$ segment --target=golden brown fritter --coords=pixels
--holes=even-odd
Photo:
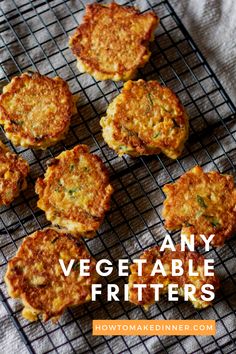
[[[26,177],[29,172],[29,166],[27,162],[23,158],[12,152],[0,141],[0,206],[9,204],[19,195],[21,191],[27,189],[27,184]]]
[[[164,203],[163,216],[165,219],[165,227],[169,230],[183,229],[181,233],[188,236],[194,234],[197,245],[203,245],[203,240],[198,236],[202,234],[208,237],[212,234],[216,235],[210,243],[215,246],[222,246],[227,238],[228,239],[236,230],[236,190],[232,176],[221,174],[215,171],[208,172],[204,172],[200,166],[196,166],[184,174],[174,183],[165,185],[163,190],[167,197]]]
[[[183,106],[175,94],[169,88],[162,86],[156,81],[149,81],[139,80],[137,81],[129,81],[125,83],[121,94],[118,95],[108,107],[106,116],[102,118],[100,123],[103,129],[103,137],[107,144],[120,155],[127,154],[133,156],[157,154],[161,152],[175,160],[181,153],[188,135],[188,117]]]
[[[0,124],[4,125],[6,136],[11,140],[14,145],[39,149],[45,149],[63,139],[69,128],[71,117],[75,110],[75,106],[73,97],[66,82],[59,77],[51,78],[35,73],[31,74],[25,73],[20,76],[13,78],[9,84],[4,87],[2,95],[0,95]]]
[[[76,240],[69,234],[66,231],[53,228],[47,228],[35,232],[31,235],[25,238],[15,257],[9,261],[5,278],[9,295],[13,298],[19,298],[22,300],[24,307],[22,314],[25,318],[31,321],[37,320],[37,315],[42,315],[44,321],[50,319],[56,321],[62,314],[67,307],[82,304],[91,300],[91,285],[97,281],[97,274],[95,270],[96,262],[89,254],[83,243]],[[90,259],[89,269],[90,275],[85,277],[79,274],[80,259]],[[69,276],[65,276],[59,263],[59,259],[63,260],[66,268],[72,258],[75,261]]]
[[[219,289],[219,281],[216,275],[212,276],[205,276],[203,271],[204,263],[204,257],[197,252],[181,251],[180,245],[176,245],[176,251],[167,250],[160,252],[160,247],[156,246],[145,251],[140,257],[140,259],[146,259],[147,263],[143,264],[142,276],[138,276],[138,265],[133,263],[130,267],[131,273],[129,277],[129,301],[137,305],[141,305],[146,308],[155,303],[154,289],[150,288],[150,284],[162,284],[165,286],[160,289],[160,295],[167,294],[168,290],[168,284],[178,284],[178,292],[179,296],[184,296],[184,284],[193,284],[196,288],[195,296],[191,296],[190,300],[195,308],[204,308],[212,304],[210,301],[204,301],[201,297],[202,293],[201,288],[204,284],[210,284],[214,286],[214,290]],[[182,276],[172,276],[171,267],[172,258],[182,260],[184,272]],[[152,270],[155,263],[158,259],[161,260],[167,276],[160,274],[151,275]],[[148,287],[143,289],[142,301],[138,301],[137,292],[137,288],[133,288],[133,284],[146,284]],[[188,265],[190,259],[193,260],[193,271],[200,274],[197,276],[189,276]]]
[[[85,237],[93,237],[103,220],[105,213],[110,208],[110,199],[113,189],[109,182],[108,172],[100,158],[97,156],[89,153],[89,148],[85,145],[78,145],[71,150],[65,151],[51,161],[43,179],[39,178],[36,184],[36,192],[39,196],[38,207],[45,211],[47,219],[53,223],[64,227],[80,237],[82,233]]]
[[[155,38],[153,34],[158,22],[158,18],[154,12],[148,12],[142,15],[135,7],[124,7],[113,2],[108,5],[97,4],[95,3],[86,6],[86,13],[82,24],[78,27],[68,43],[77,59],[78,69],[82,72],[86,72],[92,75],[98,80],[104,80],[111,79],[115,81],[131,79],[136,74],[137,68],[143,66],[149,59],[151,53],[148,49],[149,42]]]

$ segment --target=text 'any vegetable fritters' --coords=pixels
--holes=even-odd
[[[166,195],[166,200],[164,201],[163,216],[165,219],[165,227],[169,230],[176,230],[182,228],[181,233],[189,237],[194,234],[197,245],[203,246],[203,242],[199,235],[203,233],[207,238],[211,235],[215,235],[211,242],[212,246],[222,246],[226,240],[236,231],[236,191],[233,176],[224,174],[214,171],[208,172],[204,172],[200,166],[196,166],[184,174],[175,183],[164,185],[163,190]]]
[[[113,189],[109,182],[108,172],[104,164],[98,156],[89,153],[89,148],[85,145],[78,145],[71,150],[65,151],[54,159],[50,161],[44,179],[38,178],[36,185],[36,192],[39,196],[38,207],[45,211],[47,219],[53,223],[64,227],[74,234],[82,234],[87,237],[93,237],[103,220],[105,213],[110,208],[110,199]]]
[[[161,252],[159,246],[156,246],[145,251],[140,257],[140,259],[145,259],[148,261],[142,265],[142,276],[138,276],[138,266],[136,263],[131,265],[130,268],[131,273],[129,277],[129,301],[137,305],[140,305],[147,309],[151,305],[155,303],[155,289],[150,287],[150,284],[162,284],[164,288],[160,288],[159,294],[162,295],[167,294],[169,284],[178,284],[178,292],[179,296],[184,297],[184,285],[189,284],[194,286],[196,290],[194,295],[189,296],[189,299],[195,308],[204,308],[211,305],[211,301],[206,301],[201,298],[202,292],[201,288],[205,284],[210,284],[214,287],[214,291],[219,288],[219,280],[215,274],[212,276],[204,276],[204,257],[200,254],[196,252],[191,252],[187,250],[181,252],[180,245],[177,245],[175,251],[167,250]],[[172,276],[171,265],[173,259],[177,259],[182,261],[184,273],[180,276]],[[159,259],[162,263],[167,276],[158,273],[152,276],[151,274],[154,264]],[[133,287],[134,284],[146,284],[147,286],[143,291],[142,301],[138,301],[138,289]],[[193,271],[198,272],[198,276],[190,276],[188,269],[188,265],[190,258],[193,262]]]
[[[38,149],[45,149],[63,139],[68,130],[72,115],[75,111],[75,106],[73,97],[66,82],[59,77],[51,78],[35,73],[31,74],[25,73],[20,76],[13,78],[9,84],[4,87],[3,92],[0,96],[0,124],[3,124],[6,135],[14,145]]]
[[[12,152],[0,141],[0,206],[10,204],[20,193],[20,191],[25,190],[27,186],[26,178],[29,172],[29,166],[27,162],[23,158]]]
[[[95,260],[91,257],[82,242],[74,239],[71,235],[62,230],[51,228],[40,230],[25,238],[15,257],[9,261],[5,278],[9,295],[14,298],[19,298],[22,300],[24,307],[22,314],[25,318],[31,321],[37,320],[37,315],[42,315],[44,321],[49,319],[56,320],[59,318],[67,307],[78,305],[82,304],[91,300],[91,285],[96,282],[98,277],[95,269],[96,265]],[[89,276],[81,276],[78,271],[80,263],[80,259],[90,259]],[[63,259],[66,268],[71,259],[76,260],[69,275],[65,277],[58,259]]]
[[[137,81],[129,81],[125,83],[121,94],[118,95],[109,106],[107,110],[106,116],[102,118],[100,123],[103,129],[103,137],[107,144],[118,153],[118,155],[128,154],[132,156],[158,154],[162,152],[170,158],[175,159],[181,154],[186,140],[188,136],[188,117],[183,106],[177,97],[169,88],[162,86],[156,81],[149,81],[139,80]]]
[[[149,12],[142,14],[133,7],[124,7],[113,2],[109,5],[95,4],[87,5],[83,23],[78,27],[73,35],[70,39],[69,44],[74,54],[77,58],[77,66],[80,71],[89,73],[98,80],[104,80],[111,79],[115,81],[131,79],[136,73],[138,67],[143,66],[148,61],[151,54],[148,48],[149,41],[154,40],[154,31],[158,23],[158,18],[154,12]]]

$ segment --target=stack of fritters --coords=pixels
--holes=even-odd
[[[38,149],[45,149],[63,139],[68,130],[72,115],[75,111],[75,106],[73,97],[66,82],[59,77],[51,78],[43,76],[38,73],[29,74],[25,73],[20,76],[13,78],[9,84],[4,87],[3,93],[0,97],[0,124],[3,124],[6,135],[12,142],[16,146],[20,145],[24,147],[28,147]]]
[[[53,223],[66,228],[75,235],[93,237],[103,220],[105,213],[109,208],[110,204],[110,199],[113,189],[110,184],[107,170],[99,157],[89,153],[89,148],[85,145],[79,145],[70,150],[64,151],[54,159],[50,161],[44,179],[39,178],[36,184],[36,192],[39,196],[38,207],[45,211],[47,219]]]
[[[175,94],[169,88],[162,86],[156,81],[149,81],[140,80],[136,81],[128,81],[124,86],[121,94],[117,96],[109,106],[107,110],[107,115],[101,119],[100,123],[103,129],[103,137],[107,144],[120,155],[127,154],[133,156],[157,154],[162,152],[172,159],[176,159],[182,152],[186,140],[188,136],[188,117],[183,106]]]
[[[23,158],[12,152],[0,141],[0,206],[9,204],[19,195],[22,190],[26,189],[27,185],[26,178],[29,172],[29,166],[27,162]]]
[[[145,259],[147,262],[143,264],[143,269],[142,276],[138,276],[138,265],[133,263],[130,267],[131,274],[129,277],[129,299],[133,304],[144,306],[147,310],[150,305],[155,303],[155,297],[154,289],[150,287],[150,284],[161,284],[164,286],[160,290],[161,295],[167,294],[169,284],[178,284],[178,293],[180,296],[184,296],[184,284],[192,284],[196,289],[196,293],[189,298],[195,308],[201,309],[211,305],[211,301],[204,301],[201,297],[202,293],[201,288],[204,284],[210,284],[214,286],[214,290],[219,289],[219,279],[215,276],[204,276],[204,257],[197,252],[183,251],[180,250],[180,245],[176,245],[176,251],[166,250],[161,252],[158,246],[149,249],[140,256],[140,259]],[[184,272],[183,276],[173,276],[171,270],[171,263],[172,259],[178,259],[182,261]],[[158,259],[161,260],[166,273],[166,277],[159,273],[151,277],[152,270],[155,263]],[[138,301],[138,289],[133,287],[134,284],[146,284],[148,287],[143,289],[143,294],[142,301]],[[188,262],[191,258],[193,262],[193,271],[196,271],[200,274],[197,276],[190,276],[188,270]]]
[[[149,12],[141,15],[136,8],[122,6],[113,2],[109,5],[95,4],[87,5],[83,23],[78,27],[73,35],[70,39],[69,44],[73,52],[77,59],[77,66],[80,71],[89,73],[98,80],[104,80],[111,79],[115,81],[132,79],[136,73],[137,68],[143,66],[148,60],[151,53],[148,49],[149,41],[154,38],[153,33],[158,23],[158,19],[154,12]]]
[[[174,183],[165,185],[163,190],[167,197],[164,202],[163,215],[165,219],[165,225],[168,230],[176,230],[182,228],[181,233],[189,237],[191,234],[195,235],[196,245],[203,245],[203,241],[198,235],[203,234],[208,238],[211,234],[215,235],[210,244],[216,246],[222,246],[226,240],[236,231],[236,191],[233,176],[224,174],[214,171],[208,172],[204,172],[200,166],[196,166],[184,174]]]
[[[5,279],[10,297],[22,299],[24,307],[22,314],[28,320],[33,321],[37,319],[37,315],[42,315],[43,320],[51,319],[55,321],[59,318],[67,307],[82,304],[91,300],[91,285],[96,283],[98,277],[95,270],[96,262],[89,254],[83,243],[74,239],[72,235],[63,230],[52,228],[48,228],[40,230],[25,238],[15,257],[9,261]],[[79,276],[80,259],[86,259],[90,260],[89,269],[90,276]],[[72,258],[76,261],[69,276],[65,276],[59,263],[59,259],[63,260],[66,268]]]

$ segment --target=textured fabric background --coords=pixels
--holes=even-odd
[[[236,42],[235,38],[236,24],[236,2],[232,0],[180,0],[172,0],[170,1],[187,29],[190,33],[205,57],[234,103],[236,103],[236,86],[234,82],[236,75]]]
[[[235,61],[236,47],[235,35],[236,31],[236,1],[230,0],[181,0],[170,0],[173,6],[202,52],[220,80],[227,92],[230,96],[234,103],[236,103],[236,86],[234,81],[235,77],[236,69]],[[0,304],[0,353],[7,354],[24,354],[28,352],[25,347],[4,309]],[[119,346],[114,350],[115,354],[120,352]],[[189,349],[192,353],[191,346],[191,339]],[[211,350],[214,351],[214,345]],[[153,348],[153,353],[156,351]]]

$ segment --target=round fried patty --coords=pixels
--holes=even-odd
[[[39,196],[38,207],[45,211],[47,219],[53,223],[64,227],[73,233],[90,237],[94,236],[95,232],[99,227],[103,220],[105,213],[109,208],[110,204],[110,199],[113,189],[109,182],[108,172],[100,158],[97,156],[89,153],[89,148],[85,145],[78,145],[71,150],[65,151],[51,161],[43,179],[39,178],[36,184],[36,192]]]
[[[13,78],[9,84],[4,87],[3,93],[0,97],[0,123],[4,125],[6,135],[12,142],[16,146],[20,145],[26,147],[44,149],[63,139],[68,130],[70,123],[72,114],[74,110],[74,104],[73,97],[66,82],[59,77],[51,78],[35,73],[31,74],[25,73],[20,76]]]
[[[143,264],[142,276],[138,276],[138,266],[136,263],[131,265],[130,268],[131,273],[129,277],[129,301],[137,305],[141,305],[146,308],[155,303],[154,289],[150,288],[150,284],[161,284],[165,286],[160,289],[160,295],[168,293],[168,284],[179,284],[178,292],[180,296],[184,296],[184,284],[191,284],[195,286],[196,290],[194,296],[191,296],[190,300],[195,308],[204,308],[212,304],[210,301],[205,301],[201,299],[202,292],[201,287],[205,284],[209,284],[213,285],[216,291],[219,287],[219,279],[215,276],[205,276],[203,271],[204,263],[204,257],[197,252],[181,251],[180,245],[176,245],[176,251],[166,250],[161,252],[159,246],[156,246],[145,251],[140,257],[140,259],[146,259],[147,263]],[[171,265],[172,259],[178,259],[182,261],[184,272],[182,276],[172,276],[171,271]],[[161,260],[167,276],[160,274],[151,275],[152,270],[155,263],[158,259]],[[143,289],[142,301],[138,301],[138,292],[137,288],[133,288],[133,284],[146,284],[148,287]],[[193,271],[200,274],[197,276],[190,276],[188,270],[188,264],[190,259],[193,260]]]
[[[151,54],[148,48],[149,41],[153,39],[153,33],[158,23],[158,19],[154,12],[149,12],[141,15],[138,10],[133,7],[124,7],[113,2],[108,5],[96,4],[87,5],[83,23],[78,27],[73,35],[70,39],[69,44],[74,54],[77,58],[78,68],[81,72],[87,72],[99,80],[111,79],[116,81],[121,80],[128,80],[134,76],[138,67],[143,66],[148,60]]]
[[[27,185],[26,177],[29,172],[29,166],[27,162],[23,158],[12,152],[0,141],[0,206],[9,204],[19,195],[22,190],[26,189]]]
[[[118,95],[108,107],[106,116],[102,118],[100,123],[103,129],[103,137],[109,146],[116,151],[119,155],[128,154],[132,156],[156,154],[162,152],[172,159],[177,158],[181,153],[188,135],[188,117],[183,106],[175,94],[169,88],[162,86],[156,81],[149,81],[139,80],[137,81],[129,81],[125,83],[121,94]]]
[[[203,240],[198,236],[202,234],[208,237],[212,234],[216,235],[210,243],[215,246],[222,246],[226,240],[236,231],[236,190],[232,176],[221,174],[215,171],[208,172],[204,172],[200,166],[196,166],[184,174],[174,183],[165,185],[163,190],[166,195],[166,200],[164,201],[163,216],[165,219],[165,227],[169,230],[174,230],[182,228],[182,234],[188,235],[195,234],[196,245],[203,245]]]
[[[91,300],[91,285],[97,281],[97,274],[95,270],[96,262],[92,259],[84,245],[80,242],[76,240],[69,234],[62,230],[51,228],[47,228],[35,232],[31,235],[25,238],[15,257],[9,261],[5,278],[9,294],[12,298],[19,298],[22,300],[24,307],[22,314],[28,320],[33,321],[37,319],[37,315],[42,315],[44,321],[49,319],[56,320],[59,318],[67,307],[82,304]],[[89,268],[90,276],[80,276],[79,272],[80,259],[90,259],[90,263]],[[66,267],[67,267],[71,259],[75,260],[74,265],[69,276],[65,276],[59,263],[59,259],[63,260]]]

